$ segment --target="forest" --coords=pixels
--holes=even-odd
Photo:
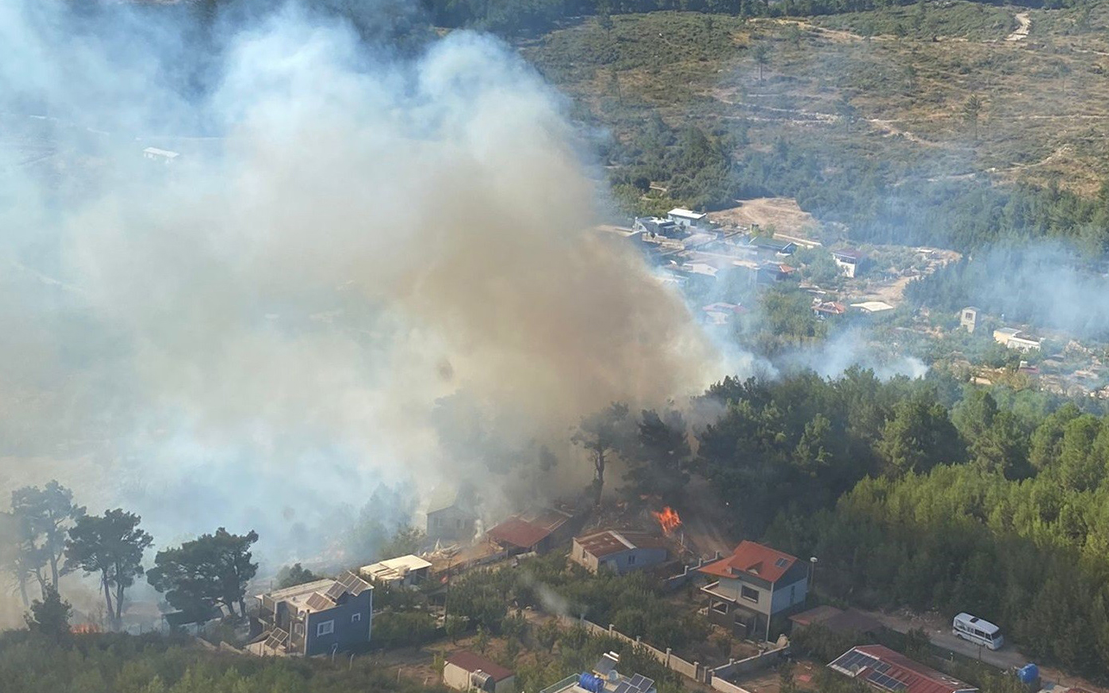
[[[821,558],[822,590],[838,598],[870,606],[904,606],[946,614],[967,609],[1001,624],[1024,653],[1089,675],[1109,667],[1109,573],[1104,558],[1109,547],[1109,419],[1042,393],[989,391],[942,378],[877,380],[868,371],[853,369],[836,381],[801,375],[772,382],[726,380],[711,389],[706,398],[727,408],[721,419],[699,431],[696,465],[729,503],[738,534],[767,537],[774,545],[799,555],[815,555]]]

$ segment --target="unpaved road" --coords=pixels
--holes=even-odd
[[[1027,40],[1031,23],[1029,13],[1026,12],[1016,13],[1015,18],[1019,24],[1018,28],[1013,31],[1005,40],[1011,42]]]
[[[933,644],[946,649],[975,659],[979,658],[979,650],[978,646],[953,635],[948,624],[940,622],[934,618],[915,617],[879,612],[866,612],[892,630],[904,633],[914,628],[924,628]],[[981,660],[994,666],[1005,669],[1026,665],[1030,660],[1007,644],[1002,650],[992,651],[981,647]]]

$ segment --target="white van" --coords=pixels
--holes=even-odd
[[[953,618],[953,635],[986,647],[991,650],[998,650],[1003,646],[1004,640],[1000,632],[1000,628],[996,625],[967,613],[961,613]]]

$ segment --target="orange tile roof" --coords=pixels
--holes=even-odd
[[[757,543],[745,540],[738,545],[732,555],[706,565],[700,568],[700,572],[718,577],[735,578],[745,574],[750,574],[772,583],[777,582],[797,561],[796,557]]]

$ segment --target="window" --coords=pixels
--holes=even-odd
[[[712,606],[712,610],[720,614],[725,615],[728,613],[728,606],[727,602],[714,602]]]
[[[635,560],[636,558],[634,554],[630,554],[628,557],[627,561],[628,565],[633,565],[635,564]]]
[[[304,634],[304,623],[296,623],[294,629],[295,634],[300,635]]]
[[[759,592],[752,588],[745,586],[741,586],[740,596],[746,600],[757,604],[759,600]]]
[[[351,615],[351,623],[357,623],[361,621],[361,618],[362,614],[360,613],[355,613]]]
[[[783,568],[787,565],[789,561],[785,558],[778,558],[775,563],[776,567]]]
[[[790,588],[790,604],[795,603],[796,599],[796,585],[792,585]]]
[[[317,636],[321,636],[330,634],[334,632],[334,620],[330,620],[319,623],[317,627]]]

